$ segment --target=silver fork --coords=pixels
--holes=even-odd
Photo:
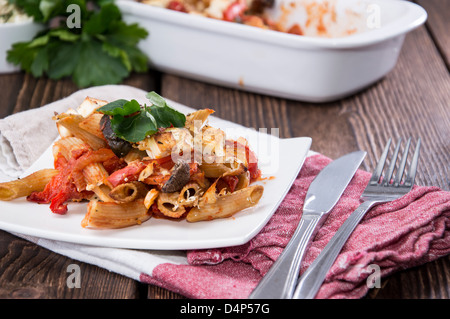
[[[388,169],[382,179],[382,173],[386,162],[391,142],[391,138],[387,143],[368,184],[360,198],[362,202],[358,208],[351,214],[322,251],[300,278],[293,296],[294,299],[310,299],[314,298],[323,282],[327,273],[333,264],[342,248],[353,231],[367,212],[376,205],[392,201],[401,197],[406,194],[412,189],[417,169],[421,139],[418,139],[414,154],[408,171],[402,184],[402,179],[407,161],[409,150],[411,143],[411,138],[409,138],[405,147],[400,163],[393,181],[392,178],[394,172],[401,143],[401,138],[397,143],[391,160]]]

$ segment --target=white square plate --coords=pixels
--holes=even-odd
[[[311,138],[307,137],[288,139],[280,139],[274,136],[248,129],[233,123],[211,118],[210,125],[224,129],[228,136],[234,138],[241,136],[247,138],[251,147],[257,153],[263,177],[273,176],[274,178],[261,181],[265,189],[263,196],[257,205],[236,214],[230,218],[213,220],[205,222],[189,223],[184,220],[176,221],[152,218],[143,224],[122,229],[106,230],[85,229],[80,226],[86,212],[87,203],[70,203],[67,214],[61,215],[52,213],[47,204],[37,204],[22,198],[7,202],[0,202],[0,228],[7,231],[49,239],[82,244],[98,246],[137,249],[159,249],[164,250],[197,249],[231,246],[244,244],[256,235],[265,225],[279,206],[298,174],[302,166],[311,145]],[[53,161],[51,147],[23,174],[25,176],[39,169],[52,167]]]

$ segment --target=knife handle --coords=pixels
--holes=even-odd
[[[297,228],[288,244],[255,289],[249,296],[250,299],[287,299],[291,298],[298,279],[300,267],[304,254],[316,232],[319,224],[324,220],[321,215],[314,215],[312,216],[303,216],[298,225]]]
[[[321,286],[328,272],[335,261],[339,253],[349,237],[364,215],[375,203],[374,201],[366,201],[361,204],[347,219],[331,239],[319,255],[301,276],[299,280],[292,299],[313,299]]]

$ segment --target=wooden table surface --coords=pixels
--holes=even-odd
[[[312,149],[332,158],[336,158],[348,152],[360,149],[368,152],[363,168],[371,171],[388,138],[422,137],[423,147],[416,181],[417,185],[436,186],[450,191],[449,173],[450,153],[450,36],[448,32],[450,28],[450,0],[424,0],[418,2],[428,11],[429,17],[427,24],[407,35],[397,66],[383,79],[369,88],[355,95],[333,103],[313,104],[265,96],[212,85],[152,70],[146,74],[133,74],[125,83],[148,91],[155,90],[165,97],[195,108],[214,107],[217,116],[250,127],[279,127],[281,137],[311,136],[313,141]],[[0,230],[0,298],[129,298],[133,299],[184,298],[174,293],[154,286],[141,283],[98,267],[61,256],[6,232]],[[448,299],[450,295],[450,255],[421,266],[401,271],[382,279],[382,287],[370,291],[364,298],[433,299]],[[24,73],[0,75],[1,98],[0,103],[0,118],[24,110],[38,107],[63,98],[79,89],[69,80],[53,81],[46,78],[36,79]],[[67,266],[74,263],[80,265],[82,286],[79,290],[66,287]]]

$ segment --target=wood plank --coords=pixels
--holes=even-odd
[[[450,27],[450,0],[417,0],[416,2],[420,5],[427,11],[428,15],[428,19],[426,23],[431,35],[443,58],[446,63],[448,69],[450,70],[450,35],[449,31]]]
[[[194,108],[199,109],[208,107],[215,110],[214,116],[240,124],[246,127],[256,129],[265,128],[270,132],[272,128],[279,128],[280,132],[280,137],[286,138],[292,136],[289,125],[286,100],[276,98],[217,86],[189,79],[168,74],[162,76],[162,95],[170,99]]]
[[[59,255],[32,243],[2,231],[0,235],[0,299],[6,299],[10,298],[19,299],[23,298],[30,299],[49,299],[62,298],[78,299],[101,298],[137,298],[137,282],[125,277],[111,272],[107,270]],[[69,277],[72,273],[70,265],[80,266],[80,287],[69,288],[66,281],[72,282]]]
[[[450,270],[448,266],[450,263],[450,256],[446,256],[424,266],[408,269],[384,279],[381,283],[382,287],[381,289],[374,288],[368,293],[367,298],[374,299],[449,299],[450,295],[450,288],[448,284],[450,280]]]
[[[3,118],[12,113],[15,106],[15,102],[19,93],[21,89],[24,76],[23,73],[13,73],[9,74],[2,74],[0,77],[0,88],[2,88],[2,97],[0,100],[0,118]]]
[[[188,299],[183,296],[175,293],[166,289],[157,286],[149,285],[148,286],[148,290],[146,295],[147,299]]]

